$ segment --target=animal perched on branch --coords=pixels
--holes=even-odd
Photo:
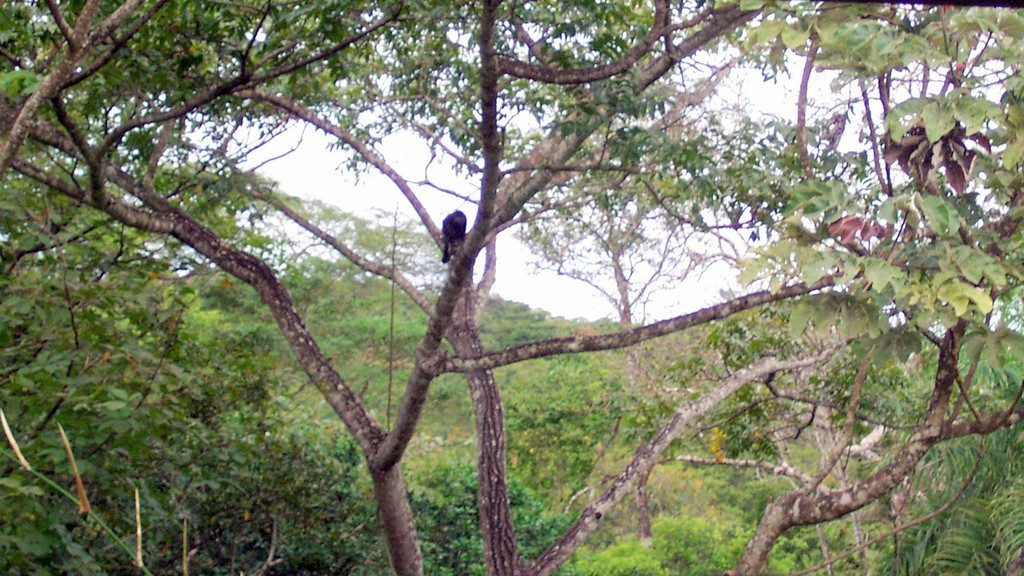
[[[448,263],[451,257],[459,248],[466,235],[467,220],[466,216],[463,212],[456,210],[444,218],[442,224],[443,248],[442,263]]]

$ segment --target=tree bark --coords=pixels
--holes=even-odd
[[[503,404],[498,386],[492,370],[474,370],[466,374],[474,409],[478,447],[478,505],[486,568],[488,576],[511,576],[519,572],[521,563],[513,526],[508,492],[506,458],[507,450]],[[460,357],[476,358],[484,353],[476,321],[476,293],[471,286],[465,289],[455,310],[448,338]]]
[[[423,576],[422,556],[418,542],[418,537],[414,522],[414,517],[399,466],[395,466],[383,471],[371,470],[380,521],[384,530],[391,566],[396,576]]]
[[[936,443],[942,440],[945,416],[957,377],[960,342],[965,326],[963,322],[948,331],[939,344],[939,357],[933,389],[925,419],[914,436],[897,454],[889,465],[854,485],[838,490],[814,491],[814,485],[783,494],[768,504],[759,526],[736,567],[735,573],[750,576],[766,573],[769,553],[779,537],[791,527],[817,524],[838,518],[857,510],[885,495],[915,469],[917,465]]]

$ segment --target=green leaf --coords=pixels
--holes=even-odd
[[[814,24],[814,30],[821,44],[826,45],[830,44],[836,33],[838,26],[836,22],[828,20],[830,21],[819,21]]]
[[[921,113],[921,118],[924,124],[927,138],[931,142],[936,142],[955,127],[956,123],[952,109],[947,105],[933,101],[924,107]]]
[[[972,361],[978,359],[986,346],[990,345],[990,333],[986,331],[973,331],[964,337],[962,348],[962,357],[966,358]]]
[[[956,234],[959,228],[959,215],[954,206],[946,202],[943,198],[936,196],[925,196],[920,198],[919,205],[933,231],[941,236],[950,237]]]
[[[755,10],[759,10],[765,5],[765,0],[741,0],[739,5],[740,9],[744,11]]]
[[[17,99],[31,94],[38,86],[41,81],[41,77],[30,71],[22,69],[18,69],[0,75],[0,91],[9,97]]]
[[[965,256],[960,256],[955,259],[965,279],[972,284],[976,284],[980,282],[984,274],[984,270],[985,262],[980,258],[974,258],[972,253]],[[970,252],[970,248],[962,247],[967,250],[958,250],[955,252]]]
[[[0,489],[23,496],[42,496],[46,493],[42,489],[35,485],[22,482],[19,478],[12,476],[0,478]]]
[[[949,259],[952,265],[956,266],[967,281],[973,284],[979,284],[983,281],[988,281],[993,287],[998,288],[1005,286],[1007,279],[1007,270],[1002,262],[984,253],[965,246],[960,246],[952,250]]]
[[[904,285],[904,274],[900,269],[883,260],[875,259],[867,261],[864,266],[864,271],[865,279],[870,282],[874,291],[882,291],[886,286],[890,286],[895,290],[899,290]]]
[[[895,224],[897,222],[898,214],[896,206],[896,200],[892,197],[888,197],[879,208],[877,214],[878,220],[891,224]]]
[[[986,121],[990,118],[1002,116],[1002,112],[998,105],[985,99],[964,97],[959,99],[954,102],[954,117],[963,123],[967,134],[973,134],[981,131]]]
[[[911,98],[894,107],[888,114],[885,119],[886,128],[893,139],[899,141],[903,136],[916,122],[923,109],[932,101],[926,98]]]
[[[992,310],[993,302],[987,293],[978,288],[959,281],[951,281],[940,286],[937,292],[937,296],[952,307],[959,318],[965,315],[972,302],[981,313],[986,314]]]
[[[124,409],[128,406],[125,402],[117,400],[113,400],[109,401],[103,402],[97,404],[97,407],[109,412],[118,412]]]
[[[760,43],[772,40],[778,36],[785,26],[783,23],[777,20],[768,20],[759,25],[753,31],[751,36],[754,42]]]
[[[788,27],[784,29],[783,28],[781,36],[783,43],[786,47],[792,50],[805,46],[810,36],[810,30],[800,30]]]
[[[1020,161],[1022,156],[1024,156],[1024,136],[1020,136],[1017,140],[1007,144],[1006,148],[1003,153],[1002,157],[1004,165],[1007,169],[1014,169]]]
[[[963,356],[973,361],[981,360],[986,364],[998,370],[1003,369],[1005,361],[1020,358],[1024,350],[1024,338],[1019,334],[1003,329],[992,331],[983,328],[972,331],[965,336],[963,347]]]
[[[802,302],[792,309],[789,319],[789,332],[791,337],[796,338],[800,336],[811,324],[811,320],[815,313],[814,306],[807,302]]]

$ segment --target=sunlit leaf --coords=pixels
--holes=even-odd
[[[976,287],[968,285],[958,281],[951,281],[940,286],[937,292],[938,297],[953,307],[957,316],[962,317],[967,313],[969,306],[973,303],[981,313],[987,314],[992,310],[993,304],[991,297],[984,291]]]
[[[1024,154],[1024,136],[1023,136],[1012,142],[1007,144],[1006,148],[1003,153],[1002,157],[1004,165],[1007,169],[1016,168]]]
[[[959,228],[959,215],[955,207],[950,204],[940,197],[934,196],[925,196],[920,199],[920,206],[923,213],[930,226],[936,233],[947,237],[955,234]]]
[[[810,29],[802,30],[791,27],[787,27],[782,30],[781,37],[784,44],[787,48],[796,49],[804,46],[807,42],[810,36]]]
[[[921,117],[927,137],[930,142],[936,142],[955,127],[956,123],[952,109],[946,105],[938,102],[930,102],[921,110]]]

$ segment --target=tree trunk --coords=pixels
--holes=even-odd
[[[519,571],[521,564],[512,521],[508,493],[506,461],[506,442],[503,405],[497,383],[491,370],[476,370],[466,374],[474,408],[478,446],[478,504],[486,567],[488,576],[512,576]],[[476,295],[470,286],[463,294],[453,316],[449,339],[460,357],[475,358],[484,354],[476,322]]]
[[[619,318],[619,325],[624,331],[633,327],[632,308],[634,304],[628,279],[621,263],[622,255],[620,251],[612,251],[612,262],[618,298],[616,305]],[[646,548],[652,548],[652,537],[651,516],[646,485],[650,474],[649,470],[639,475],[635,491],[635,497],[637,510],[636,519],[637,523],[636,530],[638,539],[641,545]],[[624,372],[629,388],[638,394],[642,381],[641,352],[636,346],[628,348],[625,352],[625,365]]]
[[[396,576],[423,576],[423,566],[413,514],[399,466],[395,465],[385,471],[371,470],[380,521],[384,531],[391,565]]]

